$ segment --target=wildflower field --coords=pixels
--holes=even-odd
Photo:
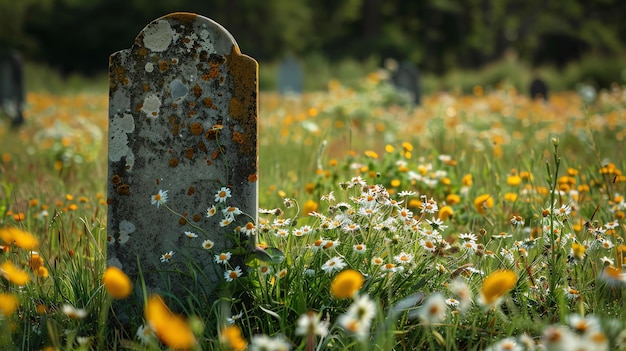
[[[626,178],[623,174],[626,130],[626,90],[617,86],[599,93],[595,101],[585,103],[576,92],[551,93],[549,101],[534,101],[506,84],[490,90],[476,85],[471,95],[434,94],[422,98],[422,106],[414,107],[377,74],[370,74],[352,88],[330,81],[327,90],[288,98],[265,92],[260,95],[259,140],[259,220],[238,230],[257,236],[257,254],[249,258],[245,267],[230,265],[231,252],[213,252],[211,241],[189,228],[188,239],[207,248],[206,263],[224,271],[219,301],[182,300],[172,296],[145,296],[145,313],[131,325],[116,327],[111,318],[111,302],[128,296],[134,287],[122,271],[105,267],[106,249],[107,94],[97,93],[58,96],[40,93],[27,95],[26,125],[15,132],[6,120],[0,121],[0,350],[183,349],[210,350],[626,350],[625,289]],[[167,193],[161,192],[148,199],[156,205],[167,205]],[[162,255],[163,266],[180,258],[174,251]],[[208,216],[215,206],[207,204]]]

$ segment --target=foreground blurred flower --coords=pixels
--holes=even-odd
[[[0,272],[4,278],[17,285],[22,286],[26,284],[30,279],[27,273],[21,270],[14,265],[9,261],[5,261],[0,267]]]
[[[338,322],[343,328],[352,333],[359,339],[363,341],[367,339],[371,325],[372,320],[376,313],[377,306],[367,295],[363,295],[355,300],[355,301],[349,308],[347,312],[339,317]]]
[[[479,299],[480,303],[488,307],[493,307],[499,303],[504,294],[514,287],[517,281],[517,277],[516,273],[510,270],[496,270],[490,274],[483,282]]]
[[[447,308],[446,299],[439,293],[434,293],[428,297],[419,311],[418,316],[422,322],[426,325],[443,322],[447,316]]]
[[[17,308],[19,303],[17,297],[11,294],[3,293],[1,294],[0,295],[0,311],[5,317],[9,317],[10,316],[14,313]]]
[[[489,194],[483,194],[479,196],[474,200],[474,206],[479,213],[484,215],[486,213],[486,209],[488,208],[492,208],[494,205],[494,201],[491,195]]]
[[[331,284],[330,290],[332,295],[336,298],[340,299],[344,298],[353,297],[356,292],[363,286],[364,279],[361,273],[357,271],[351,269],[347,269],[338,274],[333,280]]]
[[[281,336],[274,337],[270,337],[266,335],[254,335],[251,340],[251,344],[248,350],[251,351],[289,351],[292,345]]]
[[[11,245],[13,242],[17,246],[24,249],[30,250],[35,249],[38,245],[38,240],[31,234],[18,228],[10,227],[0,229],[0,237],[6,244]]]
[[[234,351],[242,351],[246,349],[248,344],[246,340],[243,339],[240,327],[235,325],[231,325],[223,328],[221,332],[220,339],[223,344],[228,345],[228,347]]]
[[[62,307],[62,312],[67,316],[72,319],[80,319],[85,318],[88,314],[86,310],[81,308],[77,308],[73,306],[68,304],[64,304]]]
[[[329,324],[328,321],[321,321],[321,316],[311,311],[308,312],[299,316],[297,323],[297,327],[295,333],[296,335],[307,336],[312,335],[310,336],[318,335],[324,338],[328,333],[328,328]]]
[[[626,283],[626,274],[621,271],[620,269],[613,266],[606,266],[601,274],[601,278],[608,284],[612,286],[616,286],[621,285]]]
[[[159,339],[168,346],[174,349],[189,349],[197,343],[194,335],[189,326],[183,318],[172,313],[159,295],[153,295],[148,298],[144,312],[145,318]]]
[[[113,298],[118,299],[123,299],[127,297],[131,294],[132,290],[132,283],[130,279],[122,270],[114,266],[110,266],[112,267],[108,267],[102,277],[102,281],[107,291]]]

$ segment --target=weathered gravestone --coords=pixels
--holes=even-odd
[[[236,252],[233,235],[253,245],[255,236],[242,233],[246,228],[252,231],[257,211],[257,62],[242,54],[233,37],[217,23],[207,18],[192,13],[174,13],[155,20],[141,31],[130,49],[117,52],[110,57],[110,82],[108,172],[108,229],[107,265],[120,267],[135,283],[134,296],[119,303],[115,316],[124,322],[130,316],[142,316],[140,271],[148,291],[176,297],[180,301],[186,301],[185,296],[193,295],[195,301],[212,300],[216,285],[223,280],[224,267],[215,263],[213,256],[225,251]],[[245,270],[242,258],[233,258],[228,264]]]
[[[284,95],[289,94],[302,94],[303,76],[302,68],[294,56],[289,56],[280,63],[278,73],[278,84],[279,92]]]
[[[22,63],[20,55],[16,51],[11,50],[0,52],[0,110],[11,118],[12,126],[20,126],[24,121],[22,111],[24,102],[24,94],[23,71]]]
[[[531,99],[543,99],[544,101],[548,101],[548,87],[546,83],[540,78],[539,77],[535,77],[532,81],[529,88],[530,92]]]
[[[412,63],[408,62],[402,62],[395,70],[392,75],[392,81],[395,87],[399,90],[403,91],[407,93],[412,97],[412,101],[417,105],[419,105],[421,100],[420,81],[420,77],[418,69]]]

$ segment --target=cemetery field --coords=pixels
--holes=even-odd
[[[476,86],[471,95],[434,94],[422,97],[422,106],[411,106],[409,97],[397,93],[380,73],[372,73],[350,88],[332,80],[325,91],[285,97],[272,93],[259,94],[259,220],[237,231],[257,237],[256,248],[240,266],[229,258],[244,251],[217,252],[204,234],[212,228],[197,228],[181,220],[180,234],[189,237],[188,243],[206,251],[206,261],[192,264],[215,266],[223,278],[216,289],[219,299],[150,295],[141,289],[141,281],[130,283],[122,272],[106,269],[107,231],[107,94],[56,95],[28,93],[24,127],[12,131],[9,120],[0,120],[0,348],[44,350],[139,349],[246,350],[626,350],[625,287],[626,178],[625,174],[626,91],[619,87],[599,92],[594,100],[583,100],[577,92],[553,92],[548,101],[534,101],[506,84],[493,88]],[[116,324],[111,304],[130,295],[133,284],[142,297],[145,311],[124,325]],[[164,214],[183,212],[168,206],[168,196],[157,192],[145,202]],[[185,259],[173,252],[154,252],[168,271],[172,262]]]

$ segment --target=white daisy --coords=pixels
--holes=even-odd
[[[158,209],[160,205],[165,204],[166,204],[167,200],[167,190],[159,190],[157,194],[151,196],[151,204],[153,205],[157,204],[156,205]]]

